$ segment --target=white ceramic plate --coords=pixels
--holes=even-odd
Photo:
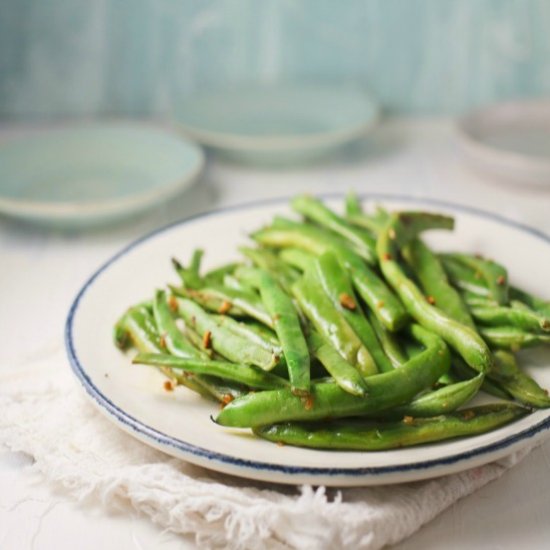
[[[461,146],[467,158],[474,167],[487,174],[492,175],[504,181],[524,185],[550,187],[550,99],[534,100],[502,103],[472,112],[461,119],[458,124]]]
[[[366,92],[353,85],[306,84],[281,84],[266,86],[251,86],[193,95],[183,99],[175,115],[183,131],[194,140],[234,160],[257,163],[282,164],[312,160],[324,155],[332,150],[364,135],[374,126],[378,118],[378,108]]]
[[[16,139],[0,144],[0,213],[37,222],[68,226],[92,224],[133,214],[165,201],[190,185],[200,172],[204,163],[204,155],[198,147],[175,135],[149,125],[129,122],[102,122],[70,125],[40,133],[32,137]]]
[[[219,211],[189,219],[162,229],[135,242],[112,258],[89,279],[77,296],[70,310],[66,327],[66,345],[72,368],[94,404],[116,424],[135,437],[168,453],[204,467],[244,477],[274,482],[323,484],[340,486],[385,484],[429,478],[463,470],[500,458],[546,435],[550,426],[550,410],[540,410],[510,425],[484,435],[420,447],[384,452],[331,452],[278,446],[251,436],[248,432],[228,429],[216,425],[209,419],[219,408],[182,387],[169,394],[163,388],[163,377],[151,367],[131,365],[129,358],[118,351],[112,343],[113,324],[129,305],[150,297],[155,289],[177,280],[169,263],[173,254],[185,259],[194,247],[204,247],[206,267],[212,267],[236,258],[236,246],[245,240],[244,234],[266,223],[277,213],[288,213],[287,201],[272,201]],[[436,202],[420,203],[412,199],[371,196],[371,200],[381,201],[390,208],[425,208],[452,213],[456,218],[456,230],[448,234],[441,232],[430,235],[430,242],[438,249],[473,251],[489,255],[508,266],[511,279],[517,284],[542,296],[547,295],[550,276],[550,239],[535,231],[491,214]],[[544,387],[550,387],[550,356],[530,353],[527,358],[531,365],[528,370]],[[329,204],[340,207],[341,199],[332,199]]]

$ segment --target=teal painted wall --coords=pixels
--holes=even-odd
[[[550,0],[0,0],[0,117],[11,118],[108,113],[133,114],[169,113],[186,92],[244,81],[271,81],[315,78],[353,80],[366,85],[389,111],[405,113],[457,113],[468,107],[503,98],[550,95]]]

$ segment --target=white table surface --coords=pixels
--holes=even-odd
[[[129,222],[89,232],[81,231],[70,233],[35,228],[0,216],[0,336],[0,368],[15,368],[30,354],[39,353],[60,344],[67,308],[78,289],[96,267],[129,241],[161,225],[206,210],[270,197],[291,195],[300,192],[345,192],[350,189],[437,198],[491,210],[543,230],[547,229],[550,192],[504,186],[469,171],[457,150],[453,127],[449,120],[394,120],[386,123],[368,138],[323,164],[306,168],[272,171],[226,164],[210,160],[204,175],[195,186],[169,205]],[[99,508],[73,503],[30,471],[28,457],[0,448],[0,548],[8,550],[78,548],[83,550],[156,548],[161,549],[194,548],[192,540],[163,532],[143,518],[130,514],[108,515]],[[533,549],[550,547],[550,447],[549,440],[504,477],[456,504],[396,548],[403,550],[439,548],[456,549]],[[0,141],[19,133],[15,127],[0,124]]]

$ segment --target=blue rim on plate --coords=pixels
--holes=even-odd
[[[192,216],[157,229],[132,242],[108,260],[88,279],[75,298],[69,310],[65,326],[65,342],[67,354],[72,370],[92,399],[119,422],[137,434],[145,436],[164,446],[176,448],[183,453],[200,457],[216,462],[288,475],[364,477],[399,472],[407,472],[423,470],[437,466],[450,465],[477,456],[509,447],[520,441],[529,439],[543,431],[550,429],[550,417],[520,432],[497,442],[443,458],[389,466],[342,468],[329,468],[288,466],[238,458],[199,447],[163,433],[133,417],[120,408],[108,398],[96,387],[87,374],[76,353],[73,337],[73,324],[81,299],[99,276],[115,262],[137,246],[161,233],[180,226],[224,212],[247,210],[262,206],[288,203],[291,197],[284,197],[267,200],[261,200],[223,208]],[[426,204],[471,214],[509,226],[530,234],[550,245],[550,237],[539,230],[496,214],[472,207],[438,200],[395,194],[368,193],[360,195],[360,200],[390,200]],[[318,195],[323,199],[343,199],[343,195],[338,193]]]

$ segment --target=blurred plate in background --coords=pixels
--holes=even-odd
[[[460,119],[458,127],[462,149],[474,167],[504,180],[518,184],[550,187],[550,99],[500,103],[484,109],[474,111]]]
[[[0,213],[36,222],[67,226],[79,226],[99,223],[137,213],[165,201],[190,185],[203,168],[204,156],[200,148],[172,134],[148,125],[130,122],[103,122],[105,123],[74,124],[40,133],[32,137],[15,139],[0,145]]]
[[[283,164],[313,160],[345,144],[366,134],[376,123],[378,116],[378,107],[366,93],[356,86],[346,85],[309,84],[301,85],[254,86],[193,95],[184,98],[175,113],[176,120],[187,135],[198,142],[233,160],[256,163]]]

